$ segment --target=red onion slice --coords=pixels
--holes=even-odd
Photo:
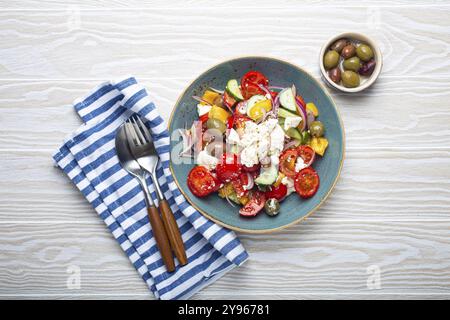
[[[244,190],[251,190],[254,186],[254,180],[251,174],[247,172],[248,181],[247,185],[243,186]]]
[[[308,129],[310,125],[314,120],[315,122],[315,117],[313,113],[311,112],[313,111],[307,110],[307,125]]]
[[[229,198],[227,194],[226,193],[225,197],[227,201],[232,207],[236,207],[236,206]]]
[[[243,101],[239,102],[236,106],[236,110],[241,114],[246,114],[247,110],[247,103],[246,101]]]
[[[224,91],[219,90],[212,87],[209,87],[210,90],[222,95],[224,92]]]
[[[212,105],[207,101],[205,100],[200,97],[196,96],[192,96],[193,99],[199,102],[202,102],[207,104],[208,105]]]
[[[303,131],[306,129],[307,119],[307,113],[305,109],[298,98],[296,96],[295,101],[296,99],[297,109],[298,111],[300,116],[302,117],[301,126],[301,131]]]
[[[283,151],[289,149],[293,147],[296,147],[300,145],[300,141],[299,141],[295,139],[292,140],[285,144]]]
[[[281,90],[280,91],[284,89],[283,87],[275,86],[270,86],[267,88],[277,90]]]

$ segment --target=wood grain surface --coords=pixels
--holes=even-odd
[[[196,299],[238,298],[269,299],[333,299],[450,298],[450,1],[292,1],[260,1],[257,7],[250,1],[183,1],[143,3],[139,1],[0,1],[0,200],[0,298],[9,299],[154,299],[141,279],[95,212],[62,172],[53,167],[51,154],[65,136],[81,124],[70,103],[103,81],[132,74],[148,88],[163,117],[168,119],[172,106],[185,86],[205,69],[223,60],[242,55],[266,55],[281,58],[304,67],[319,79],[318,54],[323,43],[337,33],[352,30],[370,35],[379,43],[384,59],[383,71],[375,85],[363,93],[348,95],[329,90],[338,105],[345,126],[347,147],[341,179],[327,202],[305,222],[278,233],[267,235],[239,235],[252,257],[247,263],[198,293]],[[67,285],[73,267],[81,271],[80,289],[70,289]],[[373,267],[380,271],[380,288],[372,288],[368,283]]]

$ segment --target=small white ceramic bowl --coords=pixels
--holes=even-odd
[[[357,33],[351,32],[347,32],[335,36],[331,38],[325,43],[320,52],[319,59],[319,63],[322,76],[326,83],[330,86],[340,91],[350,93],[354,93],[362,91],[372,85],[378,77],[381,72],[382,66],[382,55],[380,50],[377,44],[370,38],[364,35]],[[375,68],[371,76],[367,77],[361,77],[361,82],[359,86],[354,88],[348,88],[340,84],[333,82],[329,76],[327,70],[325,70],[323,63],[323,59],[325,54],[328,50],[331,45],[337,40],[343,38],[345,38],[359,42],[364,43],[370,46],[374,53],[374,57],[376,64]]]

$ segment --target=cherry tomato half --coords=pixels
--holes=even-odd
[[[218,179],[223,182],[229,182],[238,178],[242,171],[242,165],[238,162],[238,158],[236,154],[228,154],[224,153],[222,157],[222,161],[216,166],[216,171]]]
[[[192,193],[198,197],[204,197],[218,190],[220,186],[220,182],[218,180],[206,167],[201,166],[197,166],[192,168],[188,176],[187,180],[187,184]]]
[[[269,82],[266,76],[260,72],[251,70],[253,71],[248,72],[242,77],[241,82],[241,86],[245,88],[245,85],[249,83],[258,84],[265,86],[268,86]]]
[[[281,183],[276,187],[272,185],[271,190],[265,192],[265,195],[267,199],[274,198],[280,201],[286,196],[287,192],[287,186]]]
[[[230,95],[229,95],[227,91],[225,91],[222,98],[223,102],[223,103],[227,108],[231,110],[236,103],[237,101]]]
[[[297,154],[298,156],[302,158],[306,166],[310,166],[314,161],[315,157],[315,152],[310,146],[306,145],[301,145],[296,148]]]
[[[300,197],[305,198],[310,198],[316,193],[318,189],[320,184],[320,180],[318,175],[316,171],[312,167],[308,167],[303,169],[299,171],[294,180],[294,186],[296,191]]]
[[[239,212],[241,216],[250,217],[255,216],[263,209],[265,202],[266,198],[263,192],[259,191],[254,191],[250,193],[250,199],[248,203],[243,207],[239,210]]]
[[[250,82],[246,84],[245,87],[240,87],[243,89],[241,89],[244,99],[248,99],[255,95],[265,95],[265,91],[256,84]]]
[[[249,191],[244,188],[244,186],[247,186],[249,182],[249,178],[247,173],[241,173],[238,179],[234,180],[231,182],[234,189],[238,197],[242,197],[246,195]]]
[[[296,149],[286,149],[280,156],[280,171],[286,175],[287,177],[294,178],[296,174],[295,169],[295,165],[298,154]]]
[[[241,90],[243,95],[245,99],[249,99],[252,95],[260,94],[264,95],[266,93],[261,89],[259,85],[267,87],[269,83],[268,79],[261,73],[257,71],[249,71],[242,77],[241,82]]]

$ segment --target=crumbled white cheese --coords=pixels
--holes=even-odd
[[[302,118],[301,117],[293,116],[291,117],[286,117],[284,123],[284,129],[287,130],[290,128],[294,127],[294,128],[298,126],[302,120]]]
[[[257,144],[253,144],[248,146],[241,151],[240,156],[241,163],[247,167],[251,167],[256,164],[258,164],[259,161],[257,153]]]
[[[286,185],[287,189],[287,194],[286,196],[290,194],[295,191],[294,184],[294,180],[291,178],[287,177],[283,177],[281,181],[282,184]]]
[[[295,171],[298,172],[303,169],[307,167],[307,165],[303,160],[301,157],[298,157],[296,161],[295,167]]]
[[[198,104],[197,106],[197,110],[200,117],[201,116],[205,114],[209,113],[209,112],[211,108],[211,106],[210,105],[206,105]]]
[[[228,135],[227,140],[229,144],[238,144],[240,143],[240,139],[239,135],[235,129],[231,128]]]
[[[283,150],[284,146],[284,140],[285,134],[282,128],[277,124],[276,125],[271,133],[270,138],[271,143],[270,148],[270,152],[273,156],[273,154],[279,154]]]
[[[284,131],[279,125],[277,119],[269,119],[259,124],[249,121],[245,122],[245,128],[241,136],[240,145],[243,149],[241,153],[241,162],[250,167],[259,163],[261,159],[268,157],[277,165],[280,152],[284,149]]]
[[[201,150],[203,151],[200,151],[197,157],[197,164],[200,165],[204,166],[211,170],[216,168],[214,167],[216,167],[218,163],[218,159],[217,158],[210,155],[205,150]]]

